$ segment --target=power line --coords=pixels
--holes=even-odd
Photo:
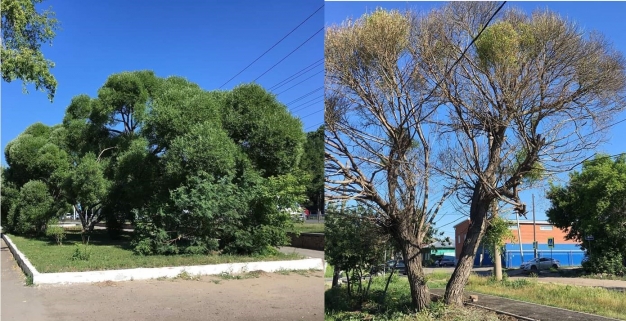
[[[285,104],[286,105],[288,106],[309,96],[319,91],[324,89],[324,86],[322,86],[298,98]]]
[[[299,49],[308,42],[314,37],[325,29],[322,27],[316,32],[311,36],[292,51],[279,61],[259,76],[255,79],[252,81],[255,82],[283,61],[288,58],[288,57]]]
[[[320,123],[319,123],[315,125],[307,127],[305,130],[306,131],[311,130],[309,129],[315,128],[317,129],[318,128],[322,125],[324,125],[324,122]]]
[[[320,71],[310,76],[303,80],[288,88],[277,94],[275,95],[279,95],[295,87],[311,78],[312,78],[317,75],[325,71],[323,70]]]
[[[296,106],[292,106],[292,107],[291,111],[294,112],[305,108],[309,106],[311,105],[306,105],[313,102],[314,100],[316,104],[317,103],[319,99],[324,97],[324,95],[320,95],[308,101]],[[324,102],[322,101],[324,100],[320,101],[318,102]]]
[[[322,109],[323,110],[318,110],[314,112],[301,117],[299,118],[302,119],[303,119],[318,113],[321,112],[325,111]]]
[[[301,72],[303,74],[320,65],[323,65],[323,62],[324,58],[322,58],[304,68],[292,75],[288,77],[284,80],[280,82],[269,88],[267,89],[270,90],[270,91],[281,87],[292,80],[301,76]]]
[[[260,59],[280,43],[291,34],[301,26],[307,21],[314,15],[324,7],[324,5],[320,7],[303,21],[294,28],[286,35],[257,58],[242,70],[232,77],[218,88],[220,89],[228,83],[247,69],[253,64]]]

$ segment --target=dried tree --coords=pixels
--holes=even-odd
[[[461,304],[463,289],[469,277],[478,245],[487,228],[489,207],[494,201],[508,203],[521,213],[525,214],[525,204],[520,200],[518,189],[524,178],[540,166],[548,173],[563,171],[576,162],[589,150],[593,150],[601,141],[603,131],[612,116],[624,109],[626,81],[624,58],[598,33],[585,33],[572,22],[548,11],[538,12],[529,15],[514,9],[508,10],[486,29],[453,69],[452,66],[497,7],[496,3],[457,2],[446,5],[423,18],[414,20],[412,46],[415,60],[423,63],[424,77],[441,83],[435,94],[444,101],[439,118],[443,146],[447,168],[440,171],[452,180],[462,182],[459,198],[469,204],[471,221],[458,264],[446,288],[445,301],[452,304]]]
[[[450,192],[444,192],[435,205],[430,204],[429,192],[433,192],[432,136],[436,131],[432,123],[425,122],[436,110],[429,94],[433,84],[422,78],[419,66],[411,56],[409,49],[412,17],[410,13],[389,12],[378,10],[353,22],[327,28],[325,39],[326,92],[325,107],[326,134],[325,147],[326,195],[328,202],[354,200],[376,212],[378,224],[399,244],[405,259],[413,305],[419,311],[428,305],[430,298],[422,268],[422,250],[428,248],[427,242],[432,230],[432,224],[442,203]]]

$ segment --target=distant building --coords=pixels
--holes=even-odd
[[[565,239],[566,232],[554,226],[547,221],[536,221],[534,226],[535,230],[536,240],[538,244],[537,257],[551,257],[559,260],[562,266],[576,266],[580,265],[584,257],[584,253],[581,249],[577,241]],[[519,225],[519,234],[516,220],[511,222],[510,228],[514,237],[506,242],[502,260],[503,266],[508,268],[515,267],[519,267],[523,261],[527,261],[534,258],[533,239],[533,222],[526,220],[520,220]],[[454,226],[455,230],[455,257],[459,259],[462,246],[467,234],[470,220],[466,220]],[[485,266],[493,265],[493,261],[487,250],[480,244],[474,263],[475,266],[487,265]],[[554,247],[550,248],[548,245],[548,238],[554,238]],[[520,250],[519,235],[521,234],[522,249]]]

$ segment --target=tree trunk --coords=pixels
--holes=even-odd
[[[426,283],[426,279],[424,275],[422,264],[422,257],[420,248],[410,242],[406,242],[403,248],[403,252],[410,289],[413,307],[418,311],[422,311],[423,309],[427,308],[430,303],[430,294]]]
[[[450,305],[463,305],[463,290],[469,278],[479,243],[485,233],[487,222],[488,207],[491,202],[485,194],[481,195],[481,188],[477,187],[472,200],[472,205],[470,209],[470,223],[468,229],[462,248],[458,264],[453,273],[447,285],[444,297],[445,302]]]
[[[502,263],[501,258],[500,247],[499,246],[495,246],[493,250],[494,256],[493,261],[494,259],[494,275],[496,280],[501,282],[503,277],[502,272]]]
[[[338,267],[334,267],[333,275],[332,286],[333,287],[339,286],[338,285],[338,283],[340,275],[340,267],[336,266]]]
[[[493,251],[493,255],[494,257],[492,259],[494,263],[494,275],[496,280],[498,281],[502,281],[502,269],[500,247],[496,244],[494,247]],[[498,206],[497,201],[493,201],[492,204],[492,218],[494,218],[498,217]]]

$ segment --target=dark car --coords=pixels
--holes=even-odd
[[[445,256],[438,260],[436,264],[436,265],[440,267],[441,267],[452,266],[450,267],[456,266],[457,260],[453,257],[449,256]]]
[[[395,268],[397,272],[397,273],[405,275],[407,274],[406,269],[406,265],[404,261],[403,260],[393,261],[395,260],[391,260],[387,262],[387,266],[391,269],[393,269],[395,264]]]

